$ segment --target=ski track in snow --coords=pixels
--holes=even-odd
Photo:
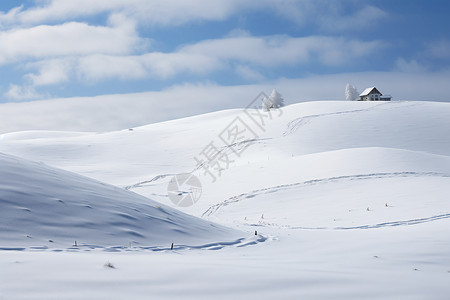
[[[267,140],[271,140],[274,138],[255,138],[253,139],[249,139],[238,142],[228,145],[223,146],[221,150],[217,152],[212,160],[208,162],[208,161],[203,162],[197,165],[191,173],[199,170],[203,168],[209,164],[213,164],[219,160],[219,161],[223,159],[226,162],[231,163],[235,161],[229,160],[229,156],[235,153],[239,153],[243,152],[245,148],[257,143],[262,143]]]
[[[301,117],[289,122],[286,130],[281,136],[286,136],[295,132],[301,127],[307,124],[316,118],[325,117],[335,115],[347,114],[371,111],[376,109],[381,106],[392,105],[392,102],[386,102],[364,109],[352,110],[312,115]],[[243,152],[243,148],[246,148],[255,143],[263,143],[268,140],[272,140],[274,138],[255,138],[241,141],[228,145],[222,147],[215,156],[216,158],[229,157],[230,154]],[[147,186],[149,184],[164,178],[171,176],[175,176],[177,174],[160,174],[149,180],[142,181],[135,184],[123,187],[127,190],[130,190]],[[208,163],[212,163],[215,161],[209,162],[205,161],[196,165],[196,167],[190,172],[192,173],[201,169],[208,165]],[[392,109],[399,107],[410,107],[420,105],[416,103],[408,103],[406,106],[404,102],[398,102],[396,107],[389,107]],[[227,163],[233,162],[232,160]]]
[[[349,114],[372,111],[382,106],[388,105],[388,104],[392,106],[392,103],[388,101],[388,102],[376,105],[369,108],[363,109],[352,110],[327,113],[313,115],[305,116],[295,119],[289,122],[286,131],[282,135],[285,136],[295,133],[299,128],[310,123],[314,119],[318,118],[331,116],[336,115]],[[404,102],[399,102],[400,106],[396,106],[405,108]],[[415,106],[420,104],[415,103],[407,105],[406,106]],[[396,107],[389,107],[395,109]]]
[[[273,138],[257,138],[255,139],[251,139],[245,140],[229,145],[223,146],[221,150],[215,155],[216,158],[227,157],[234,152],[241,152],[243,148],[249,147],[250,145],[263,142],[265,140],[269,140]],[[178,174],[161,174],[153,177],[152,179],[139,182],[129,186],[125,186],[124,189],[128,190],[132,190],[138,188],[144,187],[159,180],[167,178],[168,177],[175,176]],[[206,167],[210,163],[214,163],[214,161],[210,162],[206,161],[197,165],[190,173],[192,173]],[[229,163],[234,162],[230,160]],[[163,195],[166,196],[168,195]]]
[[[412,225],[429,222],[444,219],[450,218],[450,214],[443,214],[435,216],[422,218],[418,219],[414,219],[403,221],[386,222],[373,225],[367,225],[352,227],[336,227],[335,229],[347,230],[350,229],[368,229],[386,227],[392,227],[399,226]]]
[[[343,230],[366,229],[374,229],[386,227],[407,226],[413,225],[435,221],[450,218],[450,214],[442,214],[434,216],[415,219],[387,222],[369,225],[365,225],[349,227],[309,227],[299,226],[281,225],[274,223],[269,223],[261,221],[258,223],[244,223],[245,225],[250,226],[255,226],[262,227],[262,226],[279,228],[282,229],[305,230]]]
[[[174,176],[177,174],[160,174],[162,175],[158,175],[149,180],[139,182],[135,184],[127,186],[124,187],[125,190],[129,190],[142,187],[148,185],[146,184],[152,183],[161,179],[163,179],[170,176]]]
[[[332,182],[337,182],[359,180],[367,180],[384,178],[405,177],[422,177],[426,176],[441,177],[450,177],[450,175],[433,172],[394,172],[392,173],[380,173],[368,174],[350,175],[327,178],[319,179],[314,179],[302,182],[278,186],[256,190],[238,195],[210,207],[202,214],[202,217],[209,216],[214,214],[223,207],[237,203],[257,196],[261,194],[275,193],[281,190],[287,190],[295,187],[308,186],[318,184],[324,184]],[[373,228],[377,228],[377,225],[366,225],[357,227],[341,228],[339,229],[356,229],[364,227],[371,228],[370,226],[374,226]]]
[[[286,136],[293,133],[300,127],[309,123],[312,119],[334,115],[337,115],[353,113],[365,112],[373,110],[381,106],[391,105],[392,106],[392,102],[386,102],[364,109],[341,111],[336,112],[305,116],[293,120],[288,123],[286,131],[281,136]],[[244,148],[248,147],[253,144],[258,143],[263,143],[268,140],[273,140],[273,137],[267,137],[263,138],[259,138],[249,139],[234,143],[229,145],[223,146],[221,150],[216,154],[216,157],[226,156],[233,153],[241,153]],[[395,109],[398,107],[408,107],[420,105],[416,103],[404,105],[406,104],[400,101],[396,107],[392,107],[389,109]],[[206,162],[201,164],[197,165],[193,172],[198,170],[208,163]]]

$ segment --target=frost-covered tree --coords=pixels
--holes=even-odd
[[[267,111],[269,110],[271,105],[269,99],[269,97],[264,97],[262,101],[262,106],[263,110]]]
[[[348,83],[346,86],[345,92],[345,96],[346,100],[353,101],[358,99],[359,97],[359,93],[356,88],[356,87]]]
[[[269,97],[265,97],[262,101],[262,108],[265,110],[269,110],[275,108],[279,108],[283,106],[284,106],[284,100],[281,94],[279,93],[274,89]]]
[[[273,107],[277,108],[282,107],[286,104],[284,104],[284,99],[280,93],[274,89],[271,94],[269,98],[270,98],[273,105]]]

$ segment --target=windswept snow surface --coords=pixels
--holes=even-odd
[[[8,275],[0,283],[0,298],[49,298],[49,289],[55,298],[94,299],[163,297],[201,299],[221,298],[271,299],[447,299],[450,292],[450,110],[450,104],[431,102],[367,102],[319,101],[290,105],[263,118],[254,110],[229,110],[114,132],[92,133],[29,131],[1,135],[0,152],[40,162],[111,184],[103,194],[100,182],[92,181],[84,186],[103,195],[104,204],[93,205],[102,215],[128,220],[117,215],[118,211],[136,218],[137,229],[130,230],[144,235],[139,215],[133,207],[160,218],[169,214],[173,220],[170,228],[193,226],[194,230],[188,236],[205,238],[210,244],[202,248],[181,248],[156,252],[133,246],[113,254],[100,250],[67,252],[35,251],[0,251],[0,268]],[[179,209],[167,197],[167,186],[173,174],[192,172],[202,181],[202,196],[194,206]],[[220,168],[214,169],[215,181],[196,162],[212,145],[221,152]],[[91,222],[85,199],[73,196],[69,202],[80,215],[80,219],[60,218],[67,227],[80,222]],[[242,124],[254,134],[227,146],[222,140],[236,124]],[[41,208],[4,202],[18,217]],[[86,178],[62,172],[61,183],[73,187]],[[62,228],[54,239],[70,243],[74,238]],[[53,195],[46,204],[62,210],[61,196]],[[131,240],[130,233],[113,226],[124,242]],[[191,219],[165,205],[207,220]],[[159,203],[125,192],[129,190],[155,200]],[[107,260],[116,265],[115,269],[102,267]],[[20,220],[12,217],[8,223],[11,229]],[[21,228],[13,228],[10,232],[26,234]],[[3,164],[16,158],[2,156]],[[51,238],[43,233],[40,244]],[[27,162],[32,165],[55,171],[49,167]],[[223,233],[223,238],[215,237],[215,231]],[[160,244],[168,244],[163,233]],[[205,221],[211,221],[228,227],[220,227]],[[37,189],[24,187],[30,194]],[[232,241],[218,247],[220,241]],[[147,232],[151,241],[155,233]],[[75,228],[78,237],[83,231]],[[165,212],[156,210],[159,204]]]
[[[157,250],[170,247],[173,241],[177,248],[181,245],[198,246],[216,241],[229,242],[239,237],[239,233],[185,214],[128,191],[65,171],[55,169],[39,163],[34,163],[0,153],[0,250],[16,249],[77,248],[140,247]]]

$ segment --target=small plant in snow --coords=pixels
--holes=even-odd
[[[105,269],[106,268],[115,269],[116,267],[110,262],[108,262],[104,264]]]
[[[265,97],[262,101],[262,108],[267,111],[271,110],[269,109],[279,108],[284,106],[284,99],[283,99],[281,94],[279,93],[274,89],[269,97]]]

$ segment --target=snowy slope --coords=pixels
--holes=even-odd
[[[133,246],[162,247],[169,248],[173,241],[176,245],[198,246],[204,243],[235,241],[239,236],[238,232],[187,215],[133,193],[74,174],[52,168],[42,164],[30,162],[16,157],[0,154],[0,249],[32,247],[37,248],[69,248],[77,241],[78,246],[88,245],[92,247],[120,246],[125,247]]]
[[[248,119],[242,110],[230,110],[145,126],[131,130],[103,133],[73,134],[52,132],[25,132],[3,135],[0,151],[39,161],[126,188],[170,205],[167,195],[167,184],[173,174],[190,172],[196,168],[194,157],[200,157],[200,153],[211,142],[217,144],[232,161],[215,182],[200,169],[195,173],[201,179],[204,194],[195,207],[185,208],[186,212],[200,216],[210,207],[234,196],[256,190],[290,184],[297,184],[311,180],[324,180],[328,178],[391,173],[437,174],[448,175],[449,169],[450,142],[448,136],[450,129],[450,107],[448,103],[419,102],[361,102],[319,101],[291,105],[283,108],[283,115],[274,114],[271,120],[267,120],[262,131]],[[259,136],[239,157],[234,155],[233,147],[223,147],[218,137],[236,117],[243,118]]]
[[[204,212],[203,216],[220,220],[239,221],[249,224],[310,228],[347,228],[387,226],[420,219],[450,218],[450,161],[449,157],[396,149],[376,148],[359,148],[327,152],[296,157],[287,163],[278,162],[276,166],[268,163],[263,167],[271,170],[272,180],[262,180],[263,187],[230,197],[210,207]],[[307,170],[309,174],[302,174],[294,169],[291,173],[291,179],[282,181],[277,178],[283,178],[282,170],[291,170],[292,166]],[[240,174],[244,178],[251,177],[251,172],[244,172]],[[238,173],[230,172],[230,181],[237,177]],[[237,179],[234,184],[239,185]],[[253,172],[258,172],[256,167]]]
[[[124,252],[109,256],[99,253],[62,253],[58,258],[48,253],[3,253],[0,268],[8,270],[10,281],[0,282],[6,296],[20,295],[20,287],[14,284],[23,278],[22,274],[27,271],[25,287],[42,299],[48,298],[48,289],[64,285],[54,293],[60,298],[67,298],[67,290],[76,298],[145,298],[150,294],[157,298],[200,299],[222,298],[271,299],[276,297],[286,299],[446,299],[450,291],[448,283],[450,271],[450,151],[450,107],[449,103],[417,102],[364,102],[319,101],[291,105],[283,108],[281,116],[275,114],[261,127],[248,118],[243,110],[229,110],[114,132],[78,133],[34,131],[5,134],[0,137],[0,152],[16,155],[87,176],[143,195],[169,206],[175,207],[167,197],[167,186],[173,174],[194,171],[202,183],[202,197],[194,206],[178,209],[189,214],[247,232],[257,231],[268,240],[250,247],[240,247],[244,242],[216,251],[192,250],[166,253]],[[223,167],[215,182],[196,165],[195,159],[212,142],[231,159],[229,165]],[[236,118],[241,118],[258,136],[250,141],[224,146],[219,137]],[[75,272],[67,272],[57,264],[74,258]],[[40,269],[48,264],[57,276],[49,273],[35,282]],[[117,264],[117,269],[109,274],[102,266],[106,259]],[[236,239],[210,237],[199,233],[213,242]],[[248,146],[239,156],[234,154]],[[103,288],[106,281],[111,288]]]

